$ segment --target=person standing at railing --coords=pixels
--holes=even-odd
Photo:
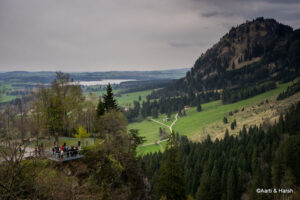
[[[44,147],[42,142],[40,146],[41,148],[41,153],[44,153]]]
[[[63,158],[64,150],[64,146],[62,144],[61,149],[61,158]]]
[[[56,154],[56,158],[60,158],[60,151],[59,147],[55,147]]]
[[[66,148],[66,143],[64,143],[63,146],[63,150],[65,153],[67,149]]]

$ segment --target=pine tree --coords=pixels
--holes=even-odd
[[[105,106],[100,97],[99,99],[97,107],[97,111],[96,109],[97,113],[98,118],[99,117],[103,115],[104,115],[105,110]]]
[[[221,188],[220,187],[221,182],[220,179],[219,175],[217,162],[215,160],[214,165],[211,175],[210,180],[210,187],[211,193],[210,191],[211,197],[211,199],[220,199],[221,194],[220,191]]]
[[[116,101],[114,98],[113,91],[112,93],[112,88],[110,84],[108,84],[106,88],[106,93],[103,97],[104,101],[104,106],[106,111],[113,110],[117,110],[118,108]]]
[[[198,112],[202,111],[202,108],[200,103],[198,103],[197,108],[197,109]]]
[[[171,118],[171,112],[172,111],[168,110],[167,115],[168,118]]]
[[[179,117],[182,117],[182,112],[180,108],[178,112]]]
[[[236,182],[234,173],[234,169],[232,167],[228,175],[227,180],[227,199],[230,200],[236,199],[235,196],[235,192]]]
[[[174,132],[173,131],[169,138],[166,151],[165,151],[162,162],[162,166],[159,170],[160,174],[157,185],[157,195],[156,193],[157,199],[159,199],[164,196],[169,200],[186,200],[186,194],[184,181],[183,177],[183,173],[180,167],[178,159],[178,145],[175,136]]]
[[[225,124],[229,123],[228,122],[227,116],[226,118],[224,115],[223,122]]]
[[[197,191],[196,196],[196,200],[207,200],[211,199],[210,194],[210,180],[209,173],[207,165],[203,168],[205,168],[201,176],[200,180],[200,184]]]
[[[163,135],[163,131],[161,127],[159,127],[159,136],[162,136]]]
[[[158,109],[157,108],[153,108],[152,111],[152,117],[154,118],[158,118],[159,112],[158,114]]]
[[[230,130],[226,129],[224,138],[225,140],[229,139],[229,131]]]
[[[235,127],[234,122],[232,122],[230,128],[231,126],[231,130],[234,130]]]

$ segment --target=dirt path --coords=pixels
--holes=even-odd
[[[175,120],[173,122],[170,126],[169,128],[171,133],[173,132],[172,128],[175,124],[177,122],[178,116],[178,112],[175,116]]]
[[[152,143],[141,145],[141,147],[146,146],[154,145],[157,144],[161,144],[159,143],[169,140],[167,139],[163,139],[165,140],[161,140],[156,143]]]
[[[158,143],[160,147],[161,152],[165,151],[164,150],[161,144],[159,143]]]
[[[178,112],[175,116],[175,119],[170,126],[167,125],[154,119],[149,119],[152,120],[154,122],[164,126],[168,127],[170,131],[171,134],[173,130],[172,129],[172,128],[176,123],[178,119]],[[141,145],[142,147],[144,146],[148,146],[157,144],[160,145],[160,149],[163,150],[163,148],[160,143],[161,143],[168,140],[169,139],[163,139],[165,140],[161,140],[155,143],[153,143]]]
[[[165,126],[169,128],[170,126],[167,125],[154,119],[150,119],[150,120],[159,124]]]
[[[151,119],[152,121],[164,126],[168,127],[170,131],[171,134],[173,130],[172,129],[173,125],[174,126],[178,119],[178,112],[175,116],[175,119],[170,126],[158,121],[154,119]]]

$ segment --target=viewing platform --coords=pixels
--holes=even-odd
[[[64,152],[62,157],[60,153],[54,153],[49,151],[45,151],[47,152],[44,152],[44,156],[48,159],[56,162],[65,162],[73,160],[79,159],[83,157],[84,157],[81,152],[82,151],[72,152]]]

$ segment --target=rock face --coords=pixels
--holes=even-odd
[[[298,56],[300,52],[300,30],[293,31],[291,27],[281,24],[273,19],[258,18],[252,21],[242,24],[232,29],[220,39],[220,41],[214,45],[198,58],[191,70],[187,73],[186,77],[180,80],[163,92],[170,96],[178,95],[179,92],[184,93],[217,89],[229,88],[251,84],[262,81],[269,80],[274,80],[287,81],[299,76],[299,66],[300,64]]]

